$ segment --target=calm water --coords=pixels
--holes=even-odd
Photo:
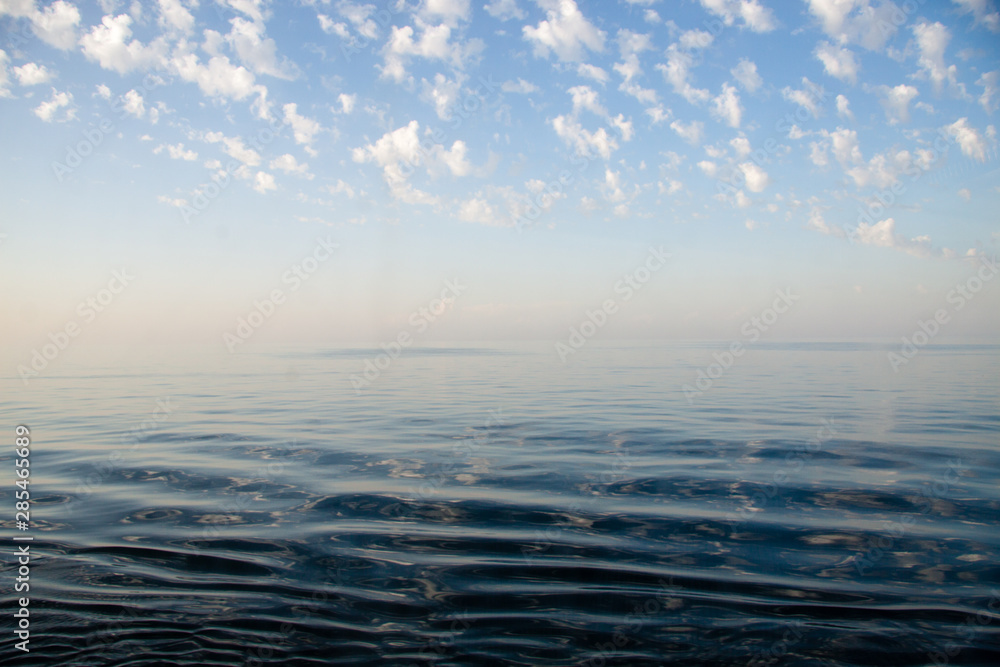
[[[484,345],[407,351],[360,393],[350,383],[374,351],[281,349],[237,354],[111,351],[60,358],[25,391],[16,376],[2,379],[3,424],[10,442],[18,422],[33,428],[32,485],[31,653],[15,652],[9,630],[0,637],[2,660],[21,665],[664,665],[669,664],[994,665],[1000,655],[1000,346],[929,348],[894,374],[880,346],[847,344],[757,345],[690,403],[680,389],[711,364],[715,346],[677,345],[607,346],[592,342],[563,365],[549,345]],[[13,463],[6,449],[3,596],[4,610],[13,604]]]

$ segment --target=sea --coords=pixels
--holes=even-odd
[[[560,356],[551,342],[453,343],[386,351],[378,347],[215,347],[112,348],[63,354],[26,382],[10,366],[0,382],[3,423],[2,543],[0,664],[73,666],[584,665],[589,667],[675,665],[998,665],[1000,653],[1000,345],[927,345],[893,365],[899,342],[761,342],[731,358],[728,343],[591,341]],[[17,426],[30,434],[30,476],[15,474]],[[14,518],[18,478],[30,481],[30,518],[20,526]],[[27,590],[15,590],[27,549]]]

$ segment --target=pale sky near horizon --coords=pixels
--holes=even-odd
[[[81,343],[178,341],[217,344],[277,289],[283,299],[239,349],[267,343],[379,342],[410,331],[418,343],[454,339],[562,339],[610,298],[619,306],[597,338],[739,339],[741,328],[787,288],[800,298],[760,339],[899,338],[943,308],[950,317],[936,341],[981,337],[997,341],[1000,286],[990,275],[959,309],[954,290],[975,275],[1000,246],[997,110],[1000,106],[1000,15],[995,1],[751,0],[494,0],[346,1],[181,0],[88,2],[0,0],[0,312],[4,354],[21,361],[73,322]],[[627,301],[620,281],[646,263],[651,247],[671,255]],[[421,313],[455,280],[463,287],[440,317],[420,328]]]

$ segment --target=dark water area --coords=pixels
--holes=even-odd
[[[282,349],[238,353],[113,350],[61,359],[26,388],[15,374],[2,379],[6,469],[2,609],[17,608],[15,536],[31,535],[31,653],[18,652],[10,614],[0,641],[0,663],[24,665],[997,665],[1000,657],[1000,346],[927,347],[895,372],[886,358],[893,345],[834,343],[757,345],[726,368],[711,366],[725,345],[600,345],[593,340],[562,363],[550,345],[462,345],[406,351],[389,364],[376,350]],[[31,529],[19,532],[14,523],[13,445],[17,423],[31,427]]]

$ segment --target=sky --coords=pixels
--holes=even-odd
[[[1000,106],[1000,14],[994,0],[789,0],[493,0],[348,1],[180,0],[79,3],[0,0],[0,341],[19,364],[64,332],[76,342],[206,343],[237,353],[268,343],[329,345],[391,341],[406,332],[419,344],[443,340],[567,340],[583,322],[601,320],[592,335],[601,339],[744,340],[744,326],[772,305],[781,290],[794,302],[760,337],[787,340],[908,337],[941,310],[946,311],[935,340],[997,339],[1000,285],[989,266],[1000,242],[997,111]]]

